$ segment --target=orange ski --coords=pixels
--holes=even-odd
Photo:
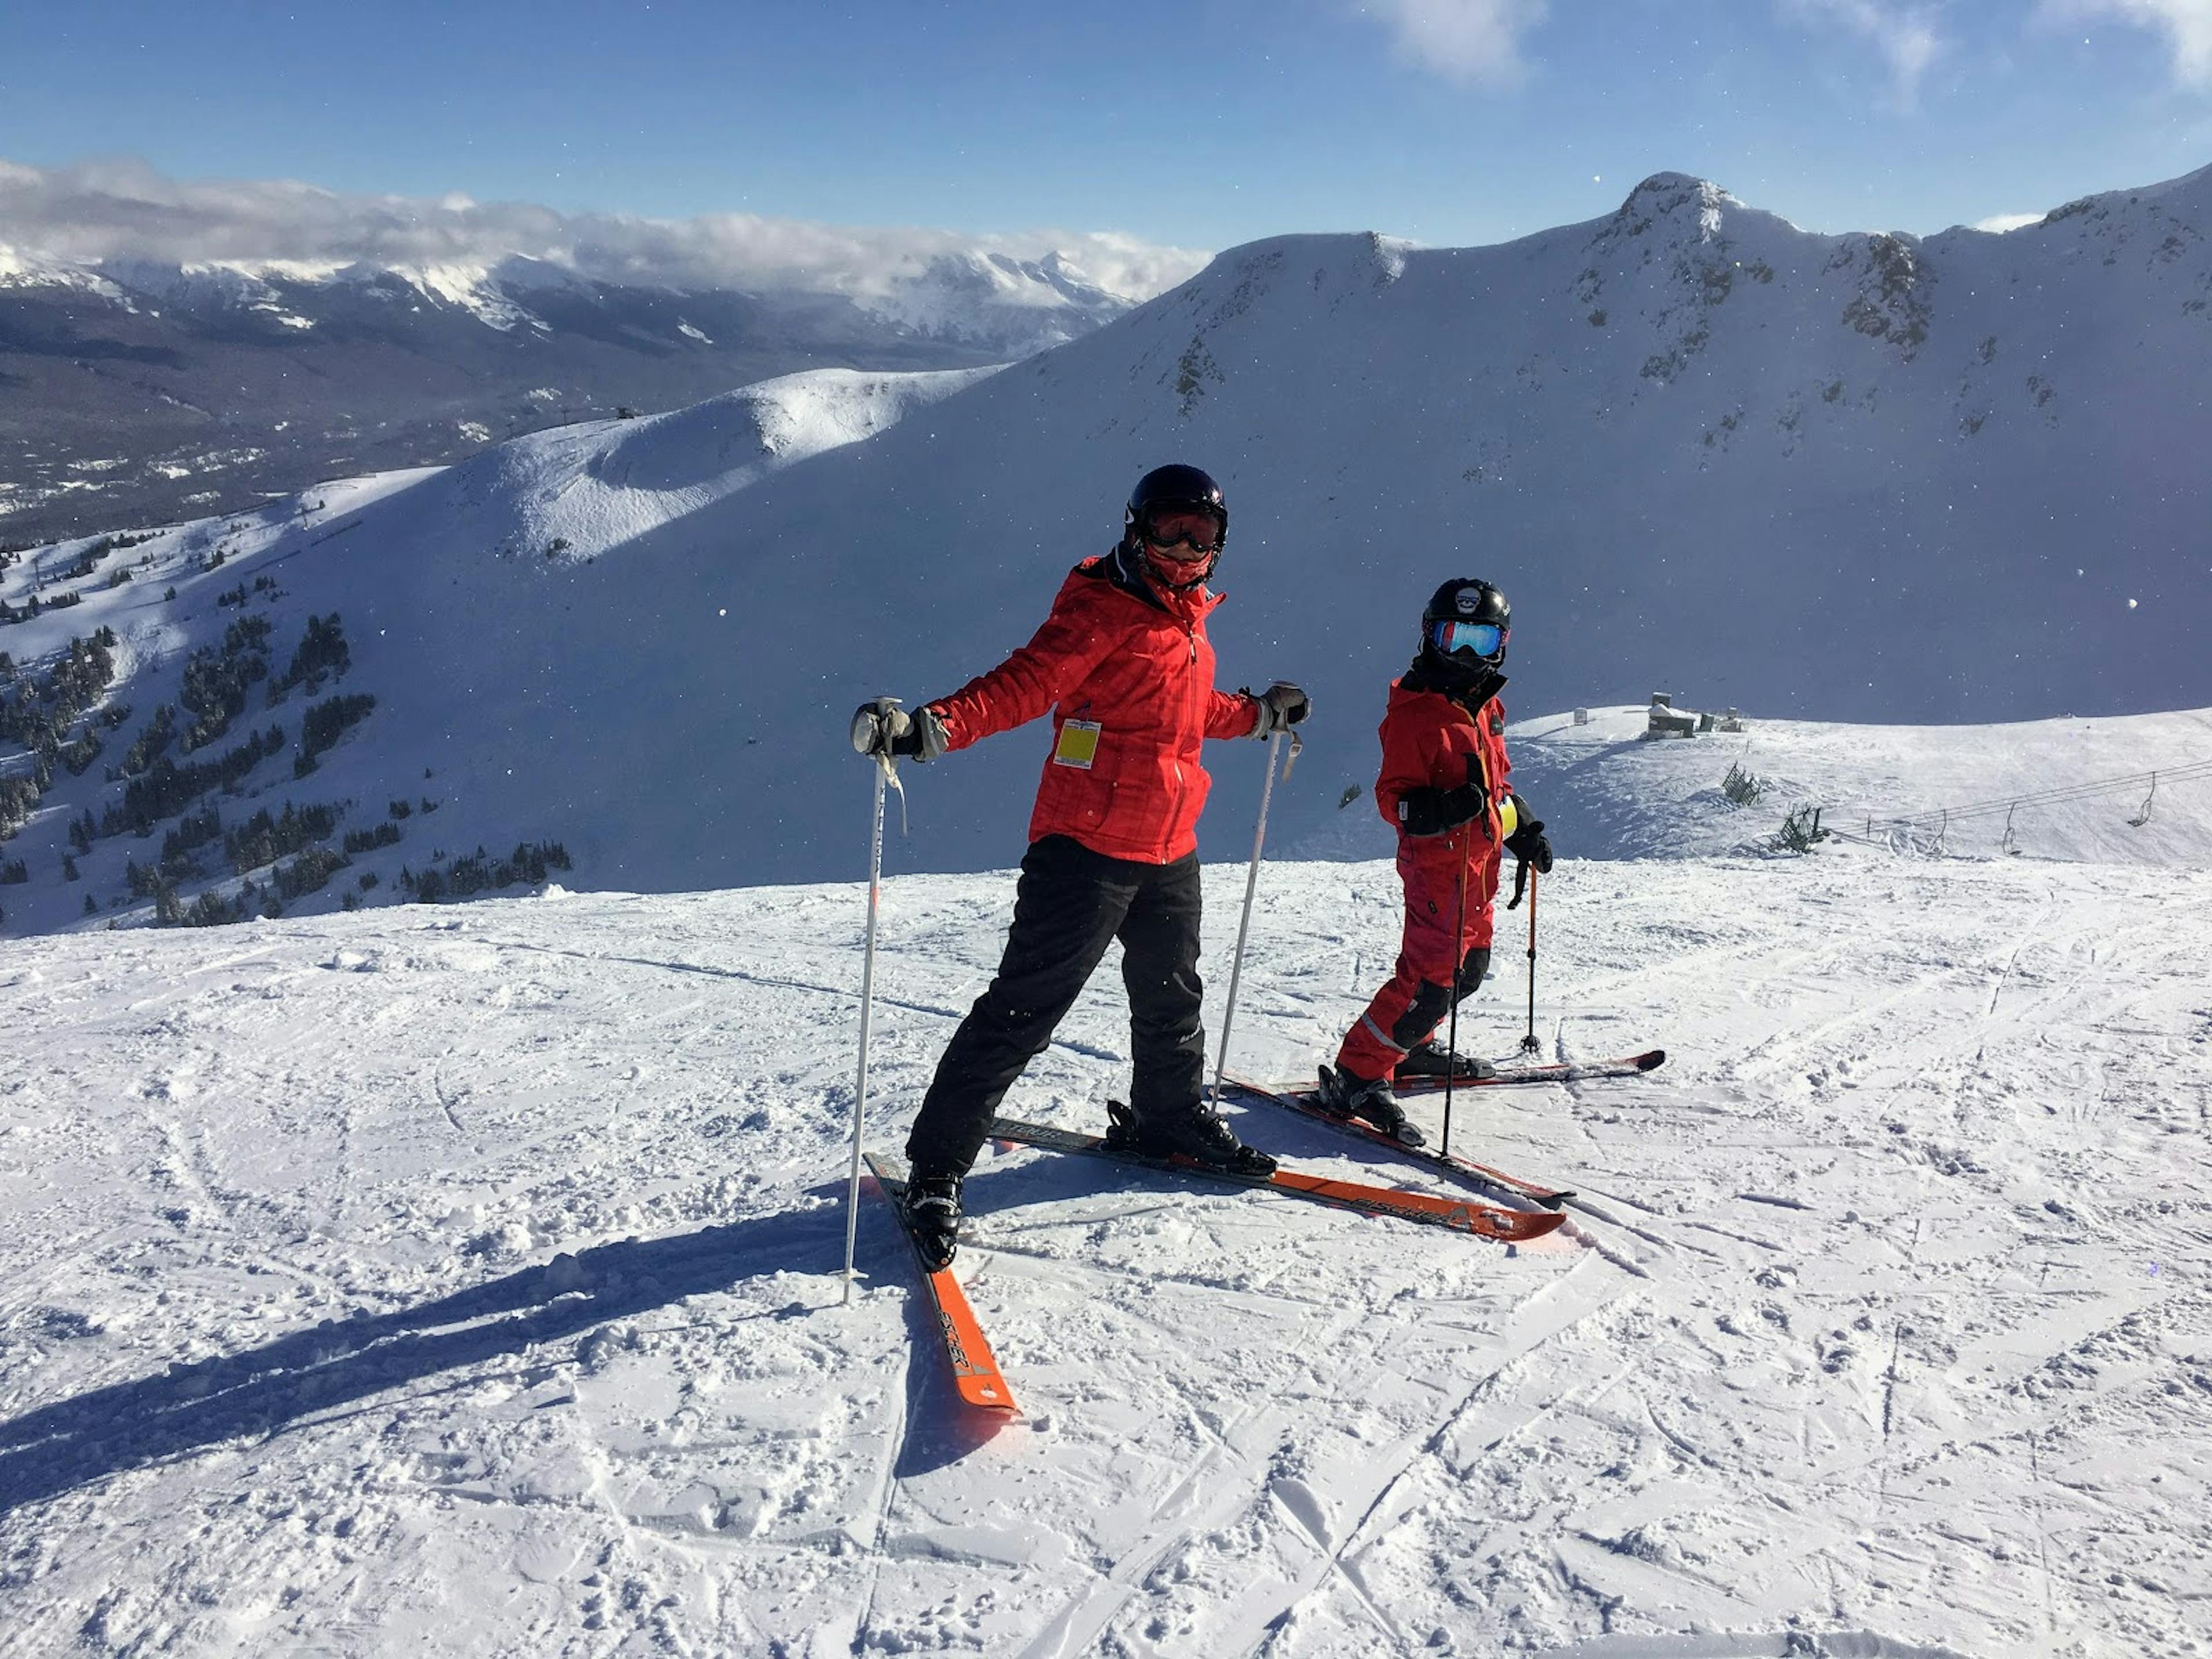
[[[956,1389],[964,1401],[980,1408],[1012,1413],[1018,1409],[986,1338],[959,1284],[949,1267],[933,1271],[922,1267],[923,1279],[933,1301],[940,1334]],[[906,1182],[896,1161],[867,1152],[865,1158],[904,1228],[903,1196]]]
[[[1186,1158],[1161,1158],[1138,1152],[1095,1135],[1005,1118],[994,1118],[987,1131],[991,1137],[1047,1149],[1106,1158],[1155,1169],[1219,1181],[1227,1184],[1269,1189],[1370,1214],[1388,1215],[1510,1243],[1526,1242],[1548,1234],[1563,1224],[1565,1217],[1555,1212],[1526,1212],[1417,1191],[1339,1180],[1284,1168],[1264,1178],[1248,1178],[1207,1167]]]

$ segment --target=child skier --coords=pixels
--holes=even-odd
[[[947,1045],[908,1138],[908,1219],[933,1268],[952,1260],[962,1218],[961,1187],[1004,1093],[1048,1039],[1114,939],[1124,944],[1123,976],[1130,1000],[1136,1146],[1246,1176],[1265,1176],[1274,1161],[1243,1145],[1204,1101],[1199,940],[1200,894],[1195,827],[1210,786],[1199,759],[1204,738],[1269,736],[1305,719],[1310,702],[1297,686],[1279,682],[1263,694],[1218,692],[1205,621],[1220,600],[1205,588],[1224,544],[1229,516],[1220,487],[1199,468],[1172,465],[1146,473],[1128,498],[1121,539],[1110,553],[1075,566],[1035,637],[995,669],[909,715],[887,701],[863,705],[853,722],[855,749],[928,761],[1053,711],[1053,739],[1032,815],[1012,921],[998,973]]]
[[[1458,579],[1440,586],[1423,612],[1421,647],[1412,665],[1392,686],[1380,734],[1384,757],[1374,793],[1382,815],[1400,833],[1397,866],[1405,891],[1405,921],[1396,971],[1346,1036],[1334,1067],[1321,1067],[1321,1103],[1334,1112],[1366,1120],[1411,1146],[1424,1144],[1390,1087],[1394,1075],[1483,1077],[1492,1070],[1483,1061],[1449,1055],[1431,1039],[1449,1010],[1474,993],[1486,975],[1491,957],[1492,910],[1504,851],[1546,874],[1553,860],[1543,828],[1508,787],[1501,672],[1510,629],[1510,605],[1496,587],[1477,579]]]

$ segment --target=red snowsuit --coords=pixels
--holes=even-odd
[[[1199,588],[1182,594],[1126,574],[1114,556],[1080,563],[1064,582],[1045,624],[1000,665],[932,704],[954,750],[1053,710],[1054,740],[1038,792],[1007,942],[996,975],[957,1029],[940,1060],[906,1143],[915,1178],[964,1174],[973,1164],[1000,1101],[1070,1007],[1115,939],[1123,945],[1122,975],[1130,999],[1133,1078],[1127,1101],[1139,1120],[1165,1120],[1195,1109],[1201,1099],[1204,1049],[1198,967],[1201,897],[1195,827],[1211,784],[1199,758],[1204,738],[1252,736],[1260,720],[1257,700],[1213,690],[1214,657],[1203,623],[1218,600]]]
[[[1214,690],[1215,654],[1205,634],[1205,618],[1221,600],[1203,589],[1161,592],[1156,606],[1115,582],[1107,557],[1079,563],[1060,589],[1049,616],[1029,643],[952,695],[933,702],[954,750],[1053,711],[1054,745],[1047,759],[1029,830],[1031,843],[1060,834],[1111,858],[1159,865],[1185,857],[1196,849],[1196,825],[1211,786],[1200,758],[1204,739],[1249,737],[1259,719],[1255,699]]]
[[[1396,864],[1404,888],[1406,909],[1401,951],[1394,976],[1376,995],[1341,1044],[1336,1065],[1353,1077],[1370,1079],[1389,1076],[1409,1051],[1428,1038],[1452,1005],[1455,983],[1462,997],[1475,988],[1468,979],[1476,951],[1486,967],[1503,852],[1500,808],[1510,795],[1503,708],[1493,694],[1474,712],[1444,692],[1408,687],[1394,681],[1380,734],[1384,755],[1374,795],[1383,817],[1401,830]],[[1408,791],[1455,789],[1473,785],[1484,798],[1481,813],[1453,829],[1430,835],[1407,833],[1402,810]],[[1466,883],[1463,936],[1460,930],[1462,881]]]

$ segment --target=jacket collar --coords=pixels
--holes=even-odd
[[[1484,669],[1476,679],[1464,686],[1447,685],[1429,674],[1422,659],[1418,657],[1397,683],[1405,690],[1443,696],[1472,715],[1478,714],[1504,688],[1508,678],[1492,669]]]
[[[1097,561],[1085,562],[1093,565],[1116,588],[1151,608],[1162,612],[1188,627],[1203,619],[1221,603],[1223,597],[1203,585],[1186,591],[1164,590],[1145,573],[1125,540]]]

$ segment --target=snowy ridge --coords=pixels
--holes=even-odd
[[[76,263],[43,255],[37,252],[0,243],[0,289],[48,288],[78,290],[120,303],[123,295],[117,285],[102,276]]]
[[[31,666],[104,623],[156,677],[109,694],[135,709],[118,748],[232,619],[214,597],[268,576],[252,603],[293,640],[312,616],[342,611],[374,721],[330,752],[323,787],[361,811],[417,794],[425,767],[452,784],[434,848],[558,838],[579,860],[571,884],[672,890],[843,875],[854,858],[836,817],[861,786],[842,739],[853,706],[886,691],[914,702],[949,691],[1029,637],[1069,566],[1111,544],[1131,478],[1170,457],[1206,464],[1228,486],[1234,521],[1211,628],[1225,687],[1297,678],[1316,698],[1297,778],[1273,801],[1273,844],[1298,848],[1345,823],[1336,803],[1371,787],[1384,687],[1410,658],[1419,604],[1446,575],[1487,575],[1513,599],[1512,711],[1620,707],[1662,686],[1692,707],[1741,706],[1759,722],[1962,724],[2087,719],[2212,706],[2212,592],[2192,562],[2212,507],[2207,477],[2212,254],[2195,230],[2212,175],[2197,175],[2003,235],[1813,237],[1679,175],[1656,178],[1608,217],[1494,249],[1417,250],[1378,236],[1285,237],[1224,254],[1196,278],[1091,336],[987,378],[802,378],[653,421],[590,423],[501,447],[430,480],[319,491],[159,537],[122,589],[103,561],[78,608],[7,630],[3,647]],[[1017,861],[1042,751],[1023,732],[915,773],[897,870],[1005,868]],[[2176,764],[2170,736],[2115,732],[2111,760],[2053,751],[1971,789],[1972,754],[1953,787],[1876,737],[1858,777],[1811,772],[1804,798],[1867,817],[2029,790],[2037,767],[2131,774]],[[1605,800],[1561,815],[1564,847],[1642,854],[1677,842],[1716,852],[1765,834],[1759,812],[1718,814],[1696,798],[1728,769],[1693,750],[1617,841]],[[106,761],[58,787],[16,842],[33,890],[0,895],[15,927],[75,923],[85,888],[54,886],[66,824],[101,795]],[[1258,806],[1259,751],[1215,744],[1206,849],[1233,848]],[[2051,854],[2198,860],[2202,843],[2157,816],[2147,829]],[[84,556],[82,540],[27,554],[0,580],[17,606]],[[106,908],[127,850],[110,839],[99,854]],[[247,784],[281,805],[282,773]],[[221,574],[191,568],[218,546],[230,550]]]
[[[1847,847],[1793,863],[1562,864],[1545,887],[1538,1032],[1563,1057],[1662,1042],[1674,1057],[1648,1079],[1462,1098],[1454,1146],[1583,1192],[1571,1228],[1524,1250],[1019,1150],[986,1150],[958,1271],[1025,1414],[991,1438],[953,1402],[904,1242],[871,1198],[860,1218],[861,1291],[837,1301],[863,896],[855,884],[659,898],[616,894],[11,944],[0,964],[11,1043],[0,1164],[0,1546],[17,1649],[283,1652],[334,1639],[360,1652],[567,1656],[636,1651],[1395,1654],[2018,1656],[2173,1659],[2191,1650],[2212,1577],[2203,1401],[2210,1389],[2203,957],[2212,944],[2212,876],[2013,860],[1908,863]],[[1287,1079],[1328,1052],[1395,948],[1396,879],[1377,864],[1278,866],[1265,871],[1237,1022],[1236,1068]],[[885,886],[871,1144],[894,1148],[953,1023],[992,971],[1012,890],[1005,877],[895,878]],[[1007,1103],[1023,1115],[1093,1129],[1127,1082],[1127,1007],[1106,970]],[[1255,1107],[1239,1130],[1308,1166],[1420,1187],[1426,1173]],[[1206,967],[1216,1030],[1243,872],[1209,871]],[[1465,1019],[1469,1046],[1502,1054],[1522,1030],[1516,963]]]
[[[373,292],[395,278],[423,301],[453,308],[499,333],[525,325],[548,331],[558,326],[531,308],[530,295],[557,293],[591,305],[622,304],[620,285],[605,275],[592,276],[572,264],[521,254],[414,263],[279,258],[170,261],[137,256],[76,259],[0,245],[0,289],[79,289],[132,312],[149,304],[213,310],[280,305],[291,312],[314,313],[318,293]],[[1139,302],[1097,282],[1065,252],[1030,260],[977,247],[908,257],[888,268],[817,273],[817,281],[757,296],[795,307],[844,299],[860,312],[916,336],[973,342],[1008,356],[1027,355],[1076,337]],[[672,294],[735,294],[702,280],[673,287],[654,281],[653,288]]]
[[[811,457],[870,438],[914,410],[953,395],[999,371],[986,369],[887,374],[840,369],[808,371],[754,385],[678,411],[629,421],[586,422],[510,441],[447,472],[416,508],[428,519],[448,504],[444,532],[478,537],[507,552],[535,551],[572,562],[618,552],[641,538]]]
[[[129,794],[113,768],[179,699],[194,653],[217,651],[237,624],[270,627],[270,674],[282,671],[313,617],[339,617],[352,665],[323,695],[375,698],[376,708],[304,777],[290,775],[307,698],[264,708],[258,683],[228,738],[183,760],[203,764],[274,721],[288,739],[230,790],[207,796],[229,825],[287,804],[344,804],[325,842],[399,831],[302,902],[310,910],[398,897],[401,873],[475,850],[558,841],[585,868],[626,869],[632,885],[708,885],[715,867],[747,854],[716,807],[671,808],[745,788],[749,749],[768,729],[726,697],[714,738],[667,719],[702,665],[717,677],[772,615],[749,603],[743,568],[775,550],[717,549],[725,589],[695,648],[669,649],[667,541],[713,504],[958,393],[994,370],[893,375],[827,369],[780,378],[668,416],[578,425],[517,440],[455,468],[335,482],[254,514],[198,522],[112,544],[93,538],[33,551],[0,574],[0,601],[27,612],[34,592],[52,607],[2,630],[12,696],[44,682],[70,642],[112,629],[115,679],[80,723],[106,744],[79,772],[50,764],[51,787],[5,850],[27,864],[27,881],[0,888],[7,932],[90,926],[146,915],[153,895],[131,885],[131,869],[153,866],[173,823],[146,837],[113,832],[85,847],[74,828],[88,811],[97,821]],[[246,869],[223,869],[219,848],[174,879],[182,900],[237,895]],[[0,752],[0,781],[32,775],[32,756]]]

